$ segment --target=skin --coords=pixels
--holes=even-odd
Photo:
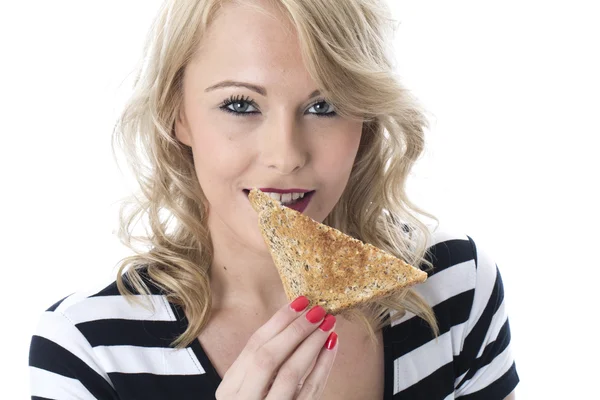
[[[315,92],[318,88],[303,65],[297,35],[284,17],[266,1],[258,1],[272,16],[232,3],[227,3],[213,22],[194,60],[185,68],[183,104],[175,126],[176,138],[192,148],[197,176],[208,201],[209,217],[208,222],[214,249],[214,258],[210,273],[213,296],[213,309],[220,315],[228,314],[241,315],[250,312],[264,322],[271,318],[253,337],[255,348],[247,346],[228,371],[222,393],[253,392],[246,386],[261,381],[254,378],[243,381],[244,371],[255,371],[248,366],[259,348],[256,337],[262,338],[261,347],[272,346],[286,331],[274,337],[273,332],[280,331],[296,317],[286,308],[288,303],[276,269],[257,225],[257,217],[243,190],[255,187],[317,190],[304,213],[318,221],[323,221],[337,202],[347,184],[361,138],[362,122],[337,116],[329,117],[318,115],[335,112],[334,108]],[[305,332],[299,340],[311,334],[317,344],[313,349],[320,349],[327,335],[301,318]],[[328,370],[333,362],[333,355],[329,355],[320,362],[322,371],[315,381],[327,379]],[[280,340],[291,348],[274,354],[287,354],[293,350],[293,340]],[[311,370],[309,359],[295,363],[303,366],[299,371]],[[283,325],[276,329],[267,329],[278,317]],[[234,85],[223,83],[233,81],[245,84]],[[514,400],[514,392],[504,400]],[[238,111],[238,116],[225,110]]]
[[[347,183],[359,145],[363,122],[336,116],[322,116],[336,110],[321,97],[313,95],[318,88],[303,65],[296,33],[282,16],[273,18],[244,6],[228,3],[213,22],[197,56],[185,70],[183,106],[175,127],[177,139],[192,148],[197,176],[209,203],[209,223],[214,249],[214,260],[211,271],[215,308],[250,307],[274,311],[287,302],[278,274],[257,225],[257,217],[243,190],[255,187],[288,189],[301,188],[316,191],[304,213],[318,221],[323,221],[338,201]],[[224,81],[234,81],[262,87],[260,94],[248,87],[214,86]],[[224,102],[232,96],[238,101],[225,108],[247,113],[235,115],[222,109]],[[277,11],[265,3],[261,5],[276,15]]]

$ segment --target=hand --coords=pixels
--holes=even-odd
[[[236,360],[224,375],[223,379],[216,392],[216,400],[246,400],[319,399],[324,389],[337,352],[337,335],[333,330],[335,323],[335,316],[327,314],[322,307],[316,306],[305,312],[309,302],[303,295],[286,305],[275,313],[271,318],[252,335]],[[306,376],[304,383],[301,379]]]

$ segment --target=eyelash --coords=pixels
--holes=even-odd
[[[222,102],[219,108],[224,111],[234,115],[237,117],[241,117],[248,114],[256,114],[256,112],[237,112],[232,110],[227,107],[230,105],[236,103],[247,103],[253,107],[258,108],[254,100],[247,96],[246,97],[239,95],[235,96],[233,95]],[[321,117],[325,117],[329,118],[338,115],[335,111],[323,114],[313,113],[309,113]],[[308,107],[311,108],[320,103],[325,103],[330,104],[323,99],[319,99],[313,103]]]

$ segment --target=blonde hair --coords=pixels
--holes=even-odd
[[[149,280],[164,291],[168,300],[183,307],[189,322],[186,331],[172,343],[178,347],[187,346],[199,335],[209,320],[212,302],[209,274],[213,253],[207,222],[206,200],[195,173],[191,149],[178,141],[174,134],[174,124],[182,103],[182,84],[186,65],[193,59],[210,23],[226,0],[168,0],[163,5],[150,31],[144,50],[144,62],[137,75],[133,93],[114,129],[113,142],[121,147],[141,189],[141,193],[124,202],[121,208],[119,237],[121,242],[137,254],[121,259],[117,281],[120,292],[130,298],[125,279],[140,293],[150,293],[144,281]],[[393,23],[387,16],[390,12],[382,0],[273,0],[286,15],[297,31],[305,66],[323,94],[342,116],[364,120],[362,138],[348,184],[339,201],[324,222],[354,237],[383,249],[413,265],[428,268],[432,266],[425,257],[429,232],[417,215],[434,218],[413,204],[406,195],[405,184],[410,171],[424,148],[424,130],[428,125],[424,112],[397,78],[390,46]],[[407,310],[423,318],[437,335],[437,324],[431,307],[411,288],[344,315],[350,318],[359,318],[375,342],[375,332],[390,323],[390,310],[399,318]],[[151,232],[139,237],[133,235],[134,223],[145,216]],[[145,250],[136,250],[133,241],[145,244]]]

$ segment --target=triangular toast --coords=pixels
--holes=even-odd
[[[250,202],[258,214],[259,227],[277,268],[287,297],[290,301],[301,295],[306,296],[312,304],[320,305],[331,314],[338,314],[343,311],[390,295],[396,290],[425,281],[427,274],[382,250],[351,237],[338,230],[320,223],[311,218],[283,205],[258,189],[252,189],[249,195]]]

